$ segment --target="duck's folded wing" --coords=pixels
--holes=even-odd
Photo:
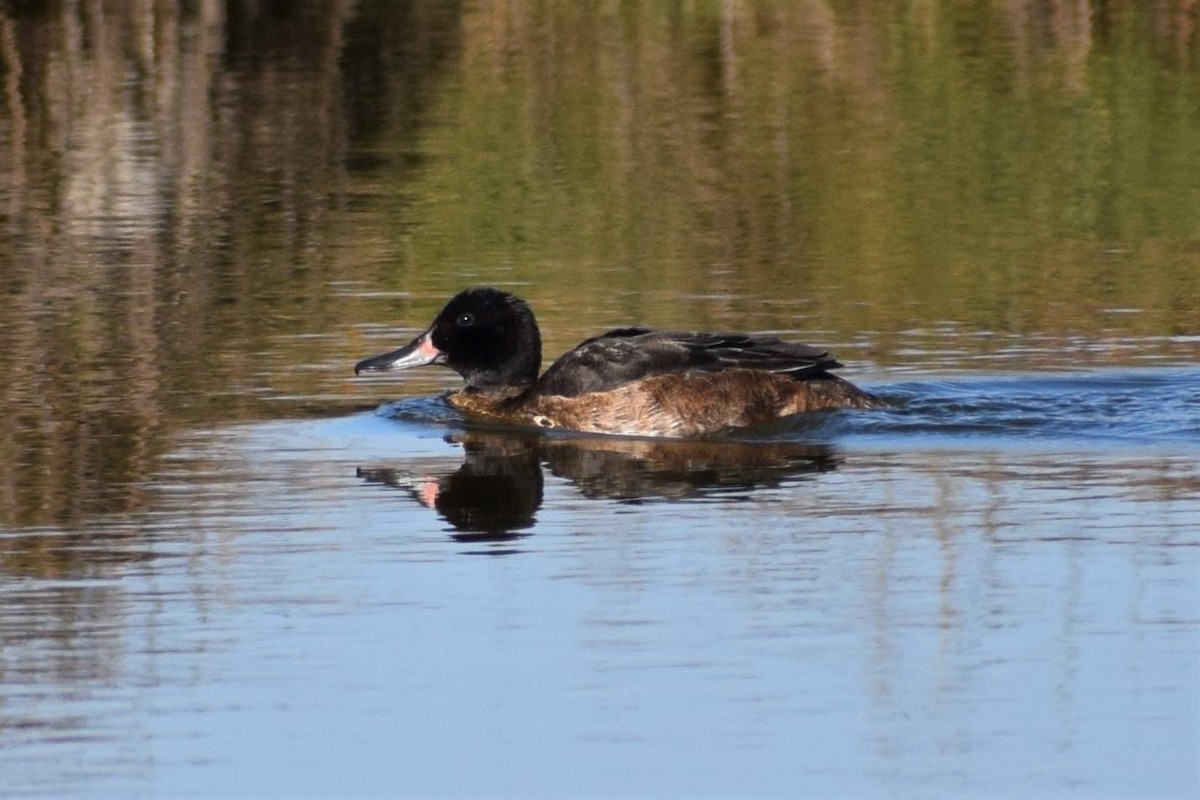
[[[650,376],[683,372],[718,372],[731,369],[754,369],[780,374],[798,380],[821,377],[841,365],[824,350],[806,345],[784,342],[774,337],[719,333],[657,332],[642,328],[621,328],[588,340],[556,360],[541,378],[538,386],[540,393],[570,397],[590,392],[606,391]]]

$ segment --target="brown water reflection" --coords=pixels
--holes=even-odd
[[[456,12],[451,4],[396,8],[387,14],[341,2],[230,6],[209,0],[182,11],[169,4],[20,5],[0,9],[0,42],[5,72],[3,152],[0,162],[0,316],[5,345],[1,350],[0,443],[0,520],[11,525],[79,522],[91,514],[133,510],[144,505],[136,482],[148,474],[165,440],[183,422],[262,414],[263,374],[323,360],[312,343],[293,342],[286,357],[272,357],[273,339],[283,331],[328,335],[341,322],[326,299],[340,274],[340,238],[362,236],[362,225],[347,230],[346,212],[362,189],[351,190],[350,132],[377,128],[380,114],[405,117],[397,126],[414,135],[429,76],[453,48]],[[365,75],[386,92],[368,101],[348,90]],[[344,47],[346,33],[359,35],[354,51]]]

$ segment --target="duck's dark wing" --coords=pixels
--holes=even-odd
[[[715,372],[731,369],[749,369],[767,371],[800,380],[827,376],[827,371],[842,366],[825,350],[801,344],[783,342],[775,337],[728,333],[694,333],[655,331],[643,328],[620,328],[587,340],[554,362],[538,382],[539,393],[571,397],[590,392],[606,391],[650,376],[690,371]]]

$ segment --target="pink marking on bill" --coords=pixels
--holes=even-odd
[[[433,345],[431,335],[428,333],[421,337],[419,341],[418,352],[427,357],[433,359],[442,352]]]

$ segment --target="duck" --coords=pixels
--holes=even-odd
[[[490,286],[463,290],[449,301],[425,331],[397,350],[366,358],[355,365],[355,375],[406,369],[430,364],[448,367],[463,377],[463,388],[446,394],[445,401],[469,419],[495,424],[564,429],[582,433],[645,437],[691,437],[712,435],[772,422],[803,413],[835,409],[868,409],[883,405],[878,398],[830,372],[843,366],[823,348],[783,341],[773,335],[668,331],[642,327],[619,327],[585,340],[542,371],[541,331],[527,302],[513,294]]]

